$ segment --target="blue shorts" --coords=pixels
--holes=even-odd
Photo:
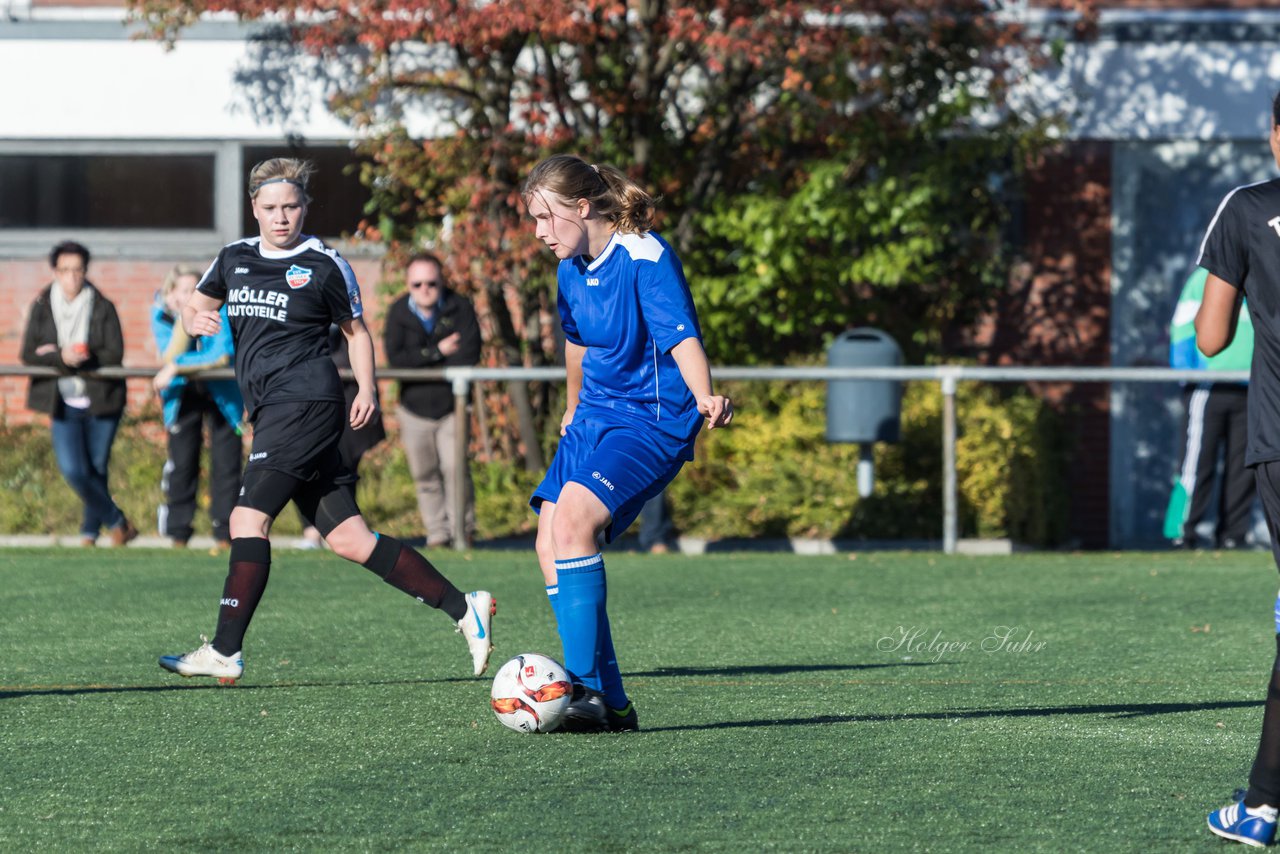
[[[685,461],[692,459],[693,439],[680,443],[649,428],[612,418],[597,410],[580,406],[560,443],[546,475],[529,500],[531,507],[538,513],[543,501],[558,502],[563,487],[570,482],[581,484],[597,496],[610,512],[611,520],[604,532],[606,542],[611,542],[634,522],[646,502],[663,491],[679,472]]]

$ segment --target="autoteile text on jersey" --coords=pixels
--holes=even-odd
[[[227,312],[229,317],[257,317],[283,322],[287,321],[287,307],[290,295],[284,292],[246,287],[230,290],[227,297]]]

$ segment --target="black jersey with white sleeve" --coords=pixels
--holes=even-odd
[[[1246,466],[1280,460],[1280,178],[1239,187],[1228,193],[1219,206],[1204,237],[1198,264],[1220,279],[1244,293],[1254,329],[1255,339],[1247,404],[1248,414],[1248,435]]]
[[[275,251],[264,248],[259,237],[244,239],[224,246],[197,286],[202,294],[225,303],[235,347],[235,370],[251,420],[264,404],[295,401],[344,400],[343,387],[329,352],[329,326],[363,316],[359,286],[350,265],[338,253],[315,237],[303,236],[301,244],[289,250]]]

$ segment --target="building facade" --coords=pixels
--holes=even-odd
[[[326,109],[329,76],[322,63],[227,17],[202,20],[172,48],[136,38],[119,0],[0,0],[0,255],[0,364],[16,364],[26,307],[50,278],[45,254],[59,239],[77,239],[94,252],[89,278],[117,303],[124,324],[129,367],[156,364],[146,313],[166,270],[175,262],[208,263],[220,246],[253,231],[243,184],[248,165],[267,156],[296,153],[316,159],[321,167],[308,229],[330,239],[356,232],[365,195],[350,167],[352,131]],[[1007,13],[1064,37],[1062,62],[1040,74],[1018,96],[1025,109],[1060,109],[1069,117],[1062,146],[1033,169],[1023,219],[1024,257],[999,307],[975,334],[977,349],[990,364],[1141,366],[1166,364],[1168,318],[1217,203],[1230,188],[1275,173],[1266,142],[1269,102],[1280,81],[1280,10],[1242,0],[1110,0],[1093,30],[1082,37],[1050,0],[1003,3]],[[1071,537],[1084,547],[1156,545],[1177,454],[1178,389],[1134,384],[1038,388],[1063,412],[1071,436]],[[356,243],[343,245],[364,285],[376,324],[380,257]],[[0,416],[14,423],[33,418],[24,406],[26,380],[0,377]],[[146,381],[131,381],[131,404],[140,408],[150,395]],[[431,133],[430,117],[420,117],[415,132]]]

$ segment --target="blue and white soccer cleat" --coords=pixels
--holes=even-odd
[[[241,652],[226,657],[217,652],[205,636],[201,636],[202,644],[199,648],[186,654],[160,656],[159,663],[161,667],[184,677],[201,676],[216,677],[222,684],[233,684],[243,673],[243,664]]]
[[[465,637],[472,657],[474,675],[479,676],[485,672],[493,646],[491,618],[496,612],[496,602],[488,591],[474,591],[466,594],[467,613],[458,621],[456,631]]]
[[[1265,847],[1271,845],[1275,839],[1277,824],[1277,809],[1273,807],[1246,808],[1242,800],[1208,814],[1207,822],[1210,830],[1218,836],[1256,847]]]

